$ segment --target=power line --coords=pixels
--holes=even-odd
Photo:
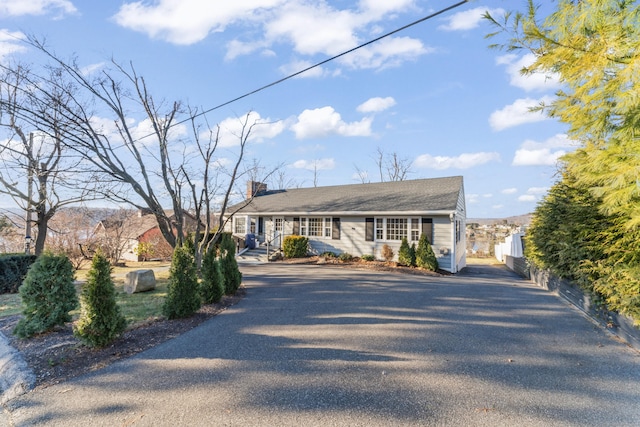
[[[257,93],[286,81],[313,69],[321,66],[369,45],[428,20],[454,9],[468,2],[470,0],[463,0],[401,27],[366,42],[308,67],[275,81],[220,104],[200,112],[180,121],[174,123],[169,127],[173,127],[187,122],[193,119],[204,115],[228,105]],[[154,135],[153,133],[139,138],[138,141]]]

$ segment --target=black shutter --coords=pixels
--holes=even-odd
[[[430,244],[433,244],[433,219],[431,218],[422,218],[422,234],[425,234]]]
[[[366,225],[365,232],[365,240],[368,241],[374,241],[374,218],[365,218],[365,227]]]
[[[340,240],[340,229],[341,231],[340,224],[340,218],[332,218],[332,240]]]
[[[258,217],[258,234],[260,235],[264,234],[264,217]]]
[[[293,218],[293,229],[292,234],[295,235],[299,235],[300,229],[300,219],[298,218]]]

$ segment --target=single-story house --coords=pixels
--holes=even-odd
[[[264,183],[248,182],[246,200],[228,208],[227,212],[233,219],[227,223],[227,230],[240,238],[252,233],[260,244],[268,241],[271,246],[280,247],[283,237],[290,235],[301,235],[309,238],[311,252],[319,254],[329,251],[339,254],[345,252],[355,256],[370,254],[382,260],[381,250],[385,244],[393,248],[396,258],[403,236],[411,243],[417,243],[421,234],[426,234],[437,257],[441,269],[455,273],[466,265],[465,237],[466,213],[463,178],[459,176],[439,178],[278,190],[268,190]]]

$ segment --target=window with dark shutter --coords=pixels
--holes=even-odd
[[[332,218],[332,239],[335,240],[340,240],[340,218]]]
[[[365,240],[368,241],[374,241],[374,218],[365,218]]]
[[[433,244],[433,219],[431,218],[422,218],[422,233],[426,235],[428,240],[430,244]]]
[[[293,229],[292,234],[295,235],[299,235],[300,231],[300,219],[298,218],[293,218]]]

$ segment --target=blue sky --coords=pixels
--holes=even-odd
[[[484,35],[494,30],[480,16],[487,9],[499,17],[505,9],[525,6],[525,1],[473,1],[287,81],[207,114],[207,119],[232,134],[240,117],[250,111],[265,122],[255,133],[246,156],[266,166],[282,164],[288,180],[299,186],[313,186],[315,174],[318,186],[359,183],[364,172],[372,183],[380,180],[376,162],[377,152],[394,153],[411,164],[409,179],[464,175],[468,217],[502,217],[531,212],[555,179],[557,158],[574,147],[564,134],[566,126],[527,109],[543,100],[550,100],[559,86],[554,76],[520,76],[519,69],[532,61],[530,56],[489,49]],[[0,60],[32,61],[32,53],[18,42],[25,33],[42,37],[61,56],[77,55],[80,64],[90,70],[111,60],[133,64],[156,98],[177,99],[206,110],[456,3],[452,1],[414,0],[315,0],[246,0],[235,2],[208,0],[101,1],[89,0],[0,0]],[[233,137],[225,143],[232,149]]]

